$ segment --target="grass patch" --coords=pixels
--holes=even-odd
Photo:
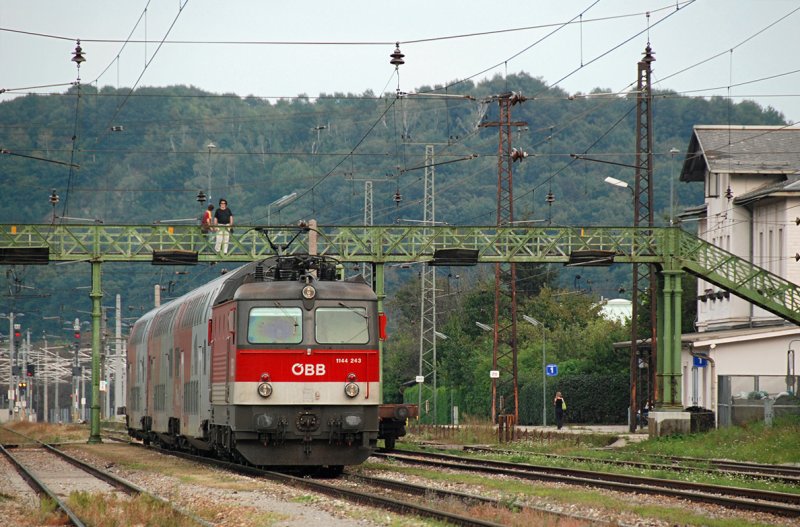
[[[113,527],[127,525],[155,526],[164,527],[196,527],[195,521],[182,515],[166,504],[145,495],[141,495],[131,499],[113,494],[90,493],[80,491],[71,493],[67,500],[68,504],[85,523],[98,527]]]
[[[24,421],[18,421],[4,425],[5,427],[31,438],[47,443],[59,443],[77,441],[84,441],[88,440],[89,434],[89,428],[85,425],[75,424],[59,425],[44,423],[35,423]]]
[[[464,445],[471,444],[495,445],[498,441],[498,436],[496,428],[491,421],[484,418],[478,418],[471,416],[463,416],[459,426],[434,426],[423,424],[421,426],[416,423],[406,426],[407,434],[404,438],[404,442],[408,443],[441,442],[452,444]]]
[[[409,427],[409,434],[398,445],[398,449],[417,450],[424,447],[427,442],[454,446],[447,451],[462,454],[459,446],[472,445],[483,445],[517,452],[521,456],[533,453],[620,459],[643,461],[642,454],[737,460],[769,464],[800,463],[800,451],[796,447],[796,438],[800,436],[800,417],[789,417],[776,420],[772,427],[760,422],[741,426],[716,429],[706,433],[652,438],[608,451],[597,450],[608,446],[618,438],[612,434],[561,434],[551,431],[527,433],[525,439],[500,444],[495,429],[489,421],[470,418],[459,427]]]
[[[625,451],[644,454],[737,460],[771,464],[792,463],[800,463],[800,450],[796,449],[797,439],[800,435],[800,419],[785,419],[776,422],[773,426],[767,426],[763,423],[755,423],[743,426],[722,428],[702,434],[653,438],[638,444],[627,446]]]
[[[316,502],[317,498],[315,496],[307,494],[303,494],[290,498],[292,502],[303,504],[310,504]]]
[[[253,509],[249,507],[233,506],[223,507],[210,505],[208,506],[200,507],[194,511],[198,516],[207,520],[215,524],[251,526],[272,526],[281,522],[288,522],[292,517],[281,513]]]

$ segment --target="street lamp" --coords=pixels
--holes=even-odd
[[[475,320],[475,325],[481,329],[488,332],[493,331],[492,327],[486,324],[476,321]]]
[[[535,326],[540,326],[542,329],[542,376],[543,382],[542,421],[543,426],[546,426],[546,407],[547,402],[546,387],[546,336],[545,327],[541,322],[534,318],[527,315],[522,315],[522,318],[527,322]]]
[[[210,204],[212,195],[211,190],[211,175],[212,171],[211,158],[211,154],[212,150],[216,148],[216,146],[213,142],[209,142],[206,146],[208,150],[208,156],[207,179],[208,183],[207,192],[207,198]]]
[[[268,226],[271,225],[271,209],[274,205],[274,207],[279,208],[289,204],[293,201],[298,198],[297,192],[293,192],[290,194],[285,195],[269,204],[267,212],[267,222]]]
[[[50,194],[49,201],[52,207],[53,212],[52,215],[52,220],[54,224],[55,222],[56,217],[56,213],[55,209],[60,199],[57,193],[56,194],[56,189],[52,189],[51,196]]]
[[[632,199],[633,201],[632,205],[635,211],[636,206],[635,199],[635,194],[633,188],[626,182],[609,176],[604,179],[604,182],[617,187],[624,188],[628,189],[631,193]]]
[[[611,185],[623,188],[627,188],[629,190],[633,193],[633,190],[627,182],[614,178],[609,176],[604,179],[604,183],[605,182]]]

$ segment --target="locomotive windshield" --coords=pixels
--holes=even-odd
[[[316,342],[323,344],[344,344],[348,343],[365,344],[369,342],[368,317],[364,308],[350,307],[321,307],[316,309]]]
[[[299,344],[302,340],[302,309],[295,307],[259,307],[250,310],[248,325],[248,342],[256,344]]]

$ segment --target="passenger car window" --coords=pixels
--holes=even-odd
[[[302,342],[302,309],[294,307],[258,307],[250,310],[248,322],[248,342],[255,344],[296,344]]]

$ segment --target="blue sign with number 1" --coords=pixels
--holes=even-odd
[[[558,374],[558,366],[555,364],[548,364],[546,367],[546,375],[549,376],[557,376]]]

